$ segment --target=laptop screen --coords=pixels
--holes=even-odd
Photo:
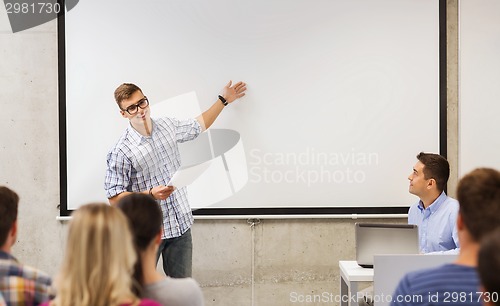
[[[375,223],[355,223],[356,254],[356,260],[358,264],[363,267],[373,267],[374,255],[383,254],[419,254],[418,233],[417,225],[401,224]]]

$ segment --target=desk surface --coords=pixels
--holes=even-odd
[[[339,261],[339,267],[343,277],[344,277],[345,281],[350,282],[369,281],[373,281],[374,271],[373,273],[373,268],[364,268],[358,265],[356,261]]]

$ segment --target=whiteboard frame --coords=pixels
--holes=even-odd
[[[194,210],[193,215],[202,217],[205,216],[209,218],[220,216],[241,216],[245,218],[253,216],[270,216],[278,218],[286,218],[290,217],[305,218],[314,218],[317,216],[340,216],[349,218],[353,216],[364,215],[368,217],[398,216],[405,217],[408,210],[408,206],[402,206],[400,207],[337,207],[269,208],[206,208]],[[65,50],[65,29],[64,25],[65,13],[58,17],[58,51],[59,73],[59,127],[60,177],[60,217],[70,216],[73,211],[68,208],[67,197],[67,148],[66,139],[67,135],[66,124],[66,73]],[[446,36],[446,0],[439,0],[439,121],[439,153],[445,157],[447,156],[447,96],[446,91],[447,79]]]

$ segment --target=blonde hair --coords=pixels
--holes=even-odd
[[[63,306],[112,306],[127,303],[131,305],[138,305],[139,299],[131,292],[133,266],[136,260],[136,256],[126,218],[117,208],[101,203],[84,205],[74,213],[70,224],[65,257],[56,283],[57,295],[50,305]]]

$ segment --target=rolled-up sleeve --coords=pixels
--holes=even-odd
[[[104,188],[106,192],[106,197],[111,198],[123,192],[127,191],[127,188],[130,183],[130,179],[131,175],[132,167],[130,160],[120,151],[110,151],[107,156],[107,168],[105,177]]]
[[[201,132],[201,127],[199,123],[196,119],[191,119],[183,120],[173,119],[172,122],[176,128],[175,133],[176,141],[181,143],[187,141],[195,139]]]

